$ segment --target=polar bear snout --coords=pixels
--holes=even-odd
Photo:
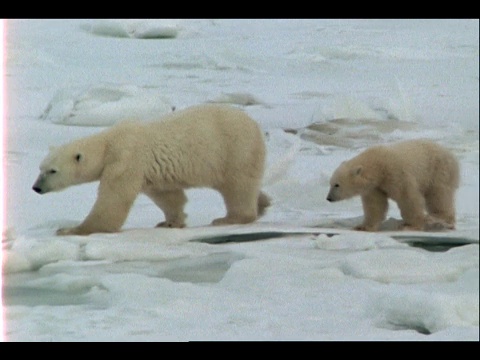
[[[32,187],[33,191],[34,191],[39,194],[44,194],[48,191],[44,191],[46,190],[38,183],[38,180]]]
[[[334,195],[329,194],[326,199],[326,200],[330,202],[335,202],[339,200],[333,196]]]
[[[338,185],[336,185],[331,187],[329,192],[327,195],[326,200],[330,202],[335,202],[340,200],[340,198],[337,193],[338,191]]]
[[[39,176],[39,177],[35,182],[32,187],[32,190],[39,194],[44,194],[48,192],[49,191],[45,189],[47,188],[44,183],[44,178],[41,176]]]

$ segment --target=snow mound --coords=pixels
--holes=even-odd
[[[332,101],[314,110],[310,124],[300,128],[286,129],[291,133],[296,134],[303,139],[320,145],[335,146],[351,149],[356,149],[388,142],[417,138],[421,130],[422,137],[439,140],[444,137],[439,130],[421,122],[416,110],[412,105],[412,101],[399,86],[397,98],[393,99],[374,98],[367,100],[345,96],[335,96]]]
[[[67,274],[54,274],[48,277],[36,279],[29,282],[28,286],[33,288],[49,290],[66,292],[75,293],[80,293],[85,292],[89,290],[94,287],[105,288],[101,282],[96,278],[92,276],[82,276]]]
[[[388,248],[409,247],[405,244],[400,244],[388,235],[372,233],[367,237],[362,233],[348,233],[346,234],[342,234],[332,237],[322,234],[318,235],[315,240],[315,248],[323,250],[334,250],[363,251],[381,248]]]
[[[83,126],[109,126],[121,121],[128,120],[153,120],[173,110],[172,106],[157,90],[141,88],[133,85],[112,85],[102,84],[77,91],[67,90],[60,90],[52,99],[39,119],[50,121],[57,124]]]
[[[338,146],[346,148],[358,148],[380,143],[385,142],[385,137],[389,135],[394,137],[396,131],[413,131],[418,127],[413,123],[396,120],[385,120],[370,118],[336,118],[323,122],[316,122],[311,124],[304,129],[300,131],[300,138],[322,145],[327,145]]]
[[[3,270],[5,274],[36,270],[47,264],[63,260],[77,260],[79,257],[79,246],[73,243],[64,240],[60,238],[48,238],[40,240],[23,237],[15,239],[10,249],[5,251],[4,267]]]
[[[414,289],[398,285],[391,286],[377,294],[372,299],[367,312],[375,318],[378,326],[398,330],[412,329],[424,334],[431,334],[452,326],[479,326],[479,273],[478,268],[466,272],[455,282],[446,285],[444,289],[433,290],[429,288]]]
[[[165,20],[156,19],[154,20],[136,20],[126,19],[116,20],[111,19],[107,20],[96,20],[90,23],[82,25],[83,30],[99,36],[141,39],[169,39],[177,37],[181,29],[177,21],[169,19]]]
[[[357,278],[362,278],[374,280],[383,283],[397,283],[408,284],[430,282],[434,281],[441,282],[446,282],[455,280],[468,268],[474,266],[478,266],[478,246],[474,244],[452,249],[444,253],[428,253],[422,250],[401,248],[397,249],[389,249],[383,248],[360,252],[353,253],[346,256],[341,267],[342,271],[347,275]]]
[[[25,237],[19,237],[13,240],[5,252],[4,273],[7,274],[37,270],[56,263],[68,261],[79,262],[105,261],[109,262],[150,261],[168,261],[185,258],[206,256],[222,252],[221,248],[214,251],[204,244],[198,243],[192,243],[188,241],[201,231],[207,236],[211,233],[215,234],[218,228],[208,228],[202,229],[174,229],[132,230],[122,232],[115,234],[93,234],[88,237],[70,236],[59,237],[50,235],[35,238]]]
[[[210,253],[205,251],[205,247],[200,244],[192,245],[185,241],[193,231],[181,229],[154,229],[154,232],[147,230],[131,230],[116,234],[97,234],[89,237],[96,241],[90,241],[84,245],[84,260],[105,260],[118,262],[133,261],[162,261],[194,256],[204,256]],[[117,246],[120,242],[121,246]]]

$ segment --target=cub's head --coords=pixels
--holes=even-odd
[[[365,168],[361,165],[354,165],[344,161],[334,172],[330,180],[330,190],[327,196],[327,200],[330,202],[334,202],[350,198],[361,194],[370,187],[371,183],[365,176]]]

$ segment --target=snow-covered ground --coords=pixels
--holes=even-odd
[[[7,20],[7,81],[6,170],[7,223],[3,235],[3,339],[12,341],[285,340],[479,340],[479,20],[168,20]],[[225,212],[220,194],[204,189],[188,190],[187,229],[153,229],[164,216],[144,195],[138,198],[121,233],[62,237],[54,236],[56,228],[81,222],[95,201],[97,184],[80,185],[61,192],[41,196],[30,190],[49,147],[100,131],[104,127],[133,116],[146,121],[158,114],[204,102],[223,102],[242,108],[259,122],[267,137],[268,165],[264,189],[275,201],[265,216],[253,225],[214,228],[207,225]],[[370,145],[420,137],[433,139],[453,150],[461,163],[461,183],[457,198],[457,230],[433,236],[455,236],[460,239],[437,238],[422,245],[393,236],[393,232],[366,233],[347,231],[362,219],[360,198],[333,204],[326,201],[329,177],[338,164]],[[212,244],[190,240],[229,231],[288,231],[294,234],[262,241]],[[386,229],[401,217],[395,204],[391,203]],[[430,243],[442,241],[441,249]]]

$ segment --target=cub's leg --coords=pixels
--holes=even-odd
[[[429,223],[436,223],[438,227],[443,227],[447,229],[454,229],[456,220],[455,211],[455,189],[447,186],[438,186],[429,191],[425,198],[427,211],[430,216]],[[436,219],[441,220],[442,225],[439,225]]]
[[[420,192],[413,189],[408,190],[403,192],[402,197],[397,200],[397,203],[401,213],[402,218],[404,222],[404,230],[424,230],[425,225],[426,221],[425,210],[425,200],[424,196]]]
[[[377,190],[375,190],[362,196],[362,204],[364,212],[364,220],[362,224],[355,227],[355,230],[368,231],[377,231],[382,222],[385,220],[388,209],[388,199],[386,195]]]

